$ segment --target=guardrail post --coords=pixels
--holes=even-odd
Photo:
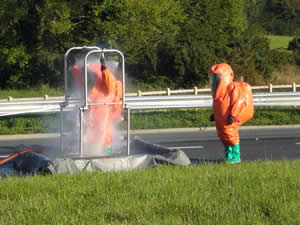
[[[294,81],[292,85],[293,87],[293,92],[296,92],[296,83]]]
[[[198,95],[198,88],[196,87],[194,87],[194,95]]]
[[[270,82],[269,87],[269,92],[272,93],[272,84]]]
[[[171,94],[170,88],[167,88],[167,95],[170,96]]]
[[[137,93],[138,96],[142,96],[142,94],[141,90],[138,90]]]

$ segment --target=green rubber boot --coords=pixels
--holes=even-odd
[[[237,144],[233,146],[232,145],[233,159],[233,163],[239,163],[241,162],[240,155],[240,146],[241,145]]]
[[[232,146],[228,145],[225,145],[225,161],[229,163],[233,163],[234,156],[233,155],[233,150]]]
[[[112,146],[110,146],[106,148],[107,155],[108,154],[112,154]]]

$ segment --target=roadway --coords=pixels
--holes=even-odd
[[[248,161],[259,160],[287,160],[300,159],[300,126],[283,126],[279,127],[266,127],[262,128],[254,127],[245,127],[240,129],[241,145],[241,150],[242,160]],[[213,161],[224,157],[224,148],[217,136],[215,129],[211,128],[205,129],[197,129],[176,129],[156,130],[136,131],[132,132],[131,137],[138,136],[149,143],[158,144],[170,148],[182,149],[192,161],[202,160]],[[59,139],[57,135],[19,135],[3,136],[0,136],[0,155],[8,155],[25,146],[30,146],[35,145],[47,149],[58,149],[59,143]]]
[[[240,144],[242,160],[252,161],[255,160],[273,160],[296,159],[300,159],[300,127],[270,127],[266,128],[251,127],[247,128],[243,128],[239,130],[241,142]],[[194,160],[196,159],[212,161],[224,157],[224,148],[217,136],[215,129],[207,129],[205,130],[197,129],[190,131],[181,131],[180,128],[177,132],[149,133],[140,134],[141,137],[149,142],[159,144],[171,148],[177,148],[182,150],[187,154],[190,159]]]

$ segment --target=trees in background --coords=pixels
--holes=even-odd
[[[207,68],[213,64],[231,60],[229,56],[232,49],[231,44],[240,39],[244,31],[247,30],[247,21],[243,11],[243,2],[239,0],[229,1],[206,0],[200,1],[195,0],[182,2],[182,6],[186,17],[181,26],[180,32],[175,42],[166,43],[161,47],[161,51],[159,57],[161,58],[160,65],[158,72],[165,75],[174,83],[176,87],[190,87],[193,85],[203,84],[207,82]]]
[[[112,47],[120,49],[125,53],[128,66],[128,74],[140,83],[155,83],[154,86],[159,86],[169,82],[167,74],[160,74],[162,59],[160,55],[163,47],[170,46],[175,46],[183,24],[186,18],[183,8],[178,0],[169,0],[165,1],[157,0],[126,0],[116,1],[106,0],[100,7],[104,15],[103,20],[105,39]],[[170,64],[165,64],[166,67],[171,66]]]
[[[292,36],[296,35],[296,33],[300,31],[300,26],[299,28],[300,20],[300,0],[245,0],[247,7],[247,13],[249,20],[253,23],[261,25],[264,29],[266,31],[271,34],[278,35],[287,35]]]
[[[294,39],[289,42],[289,44],[288,49],[293,51],[293,56],[294,54],[295,61],[298,66],[300,66],[300,37],[295,37]]]
[[[109,1],[104,1],[105,9],[110,9],[109,13],[105,13],[111,20],[105,20],[107,31],[107,38],[126,53],[129,64],[128,71],[138,82],[154,86],[177,88],[204,85],[207,81],[207,68],[213,64],[225,61],[235,66],[236,70],[246,77],[254,71],[256,75],[269,76],[272,69],[267,64],[268,60],[262,59],[270,54],[267,40],[263,37],[263,33],[253,29],[249,29],[243,0],[205,0],[177,1],[173,0],[163,1],[128,0],[120,3]],[[257,42],[261,42],[260,48],[255,54]],[[250,72],[249,62],[253,65]],[[257,71],[263,67],[263,72]]]
[[[9,88],[30,87],[45,83],[51,86],[57,86],[62,85],[63,79],[63,53],[70,47],[76,45],[88,45],[94,42],[95,36],[99,37],[99,33],[94,29],[95,25],[95,20],[90,15],[91,8],[89,6],[91,1],[82,1],[76,0],[72,1],[50,0],[3,0],[0,6],[0,24],[1,28],[0,39],[0,86],[3,88]],[[98,2],[94,0],[94,5]]]
[[[0,6],[0,64],[0,83],[2,84],[11,85],[15,83],[21,83],[20,78],[22,77],[31,58],[31,54],[28,54],[28,50],[25,41],[22,36],[22,27],[23,21],[28,15],[27,3],[20,2],[20,4],[16,1],[4,0]]]
[[[259,28],[257,18],[261,20],[265,16],[274,14],[263,14],[270,5],[278,10],[283,10],[280,18],[297,18],[299,8],[295,4],[299,0],[246,0],[204,0],[200,1],[194,0],[187,1],[171,0],[71,0],[66,1],[56,0],[3,0],[0,6],[0,86],[7,88],[30,87],[34,85],[46,84],[57,87],[63,83],[63,55],[67,49],[74,46],[95,45],[102,47],[119,49],[125,53],[128,75],[147,88],[167,86],[173,88],[187,87],[203,85],[207,82],[207,68],[214,63],[227,62],[233,66],[237,76],[242,75],[251,83],[269,78],[273,68],[272,53],[269,48],[269,44],[264,35],[263,30]]]

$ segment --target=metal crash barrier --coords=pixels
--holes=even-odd
[[[174,95],[172,96],[152,96],[130,97],[126,97],[126,107],[135,110],[179,108],[210,108],[212,105],[212,100],[211,95]],[[50,97],[47,99],[40,98],[24,99],[16,99],[9,101],[4,101],[0,102],[0,116],[9,116],[21,114],[28,114],[33,113],[40,114],[42,113],[59,112],[61,103],[65,102],[64,97]],[[258,107],[279,106],[300,106],[300,92],[279,92],[277,93],[253,93],[254,106]],[[73,106],[80,101],[77,99],[68,99],[68,104]]]

